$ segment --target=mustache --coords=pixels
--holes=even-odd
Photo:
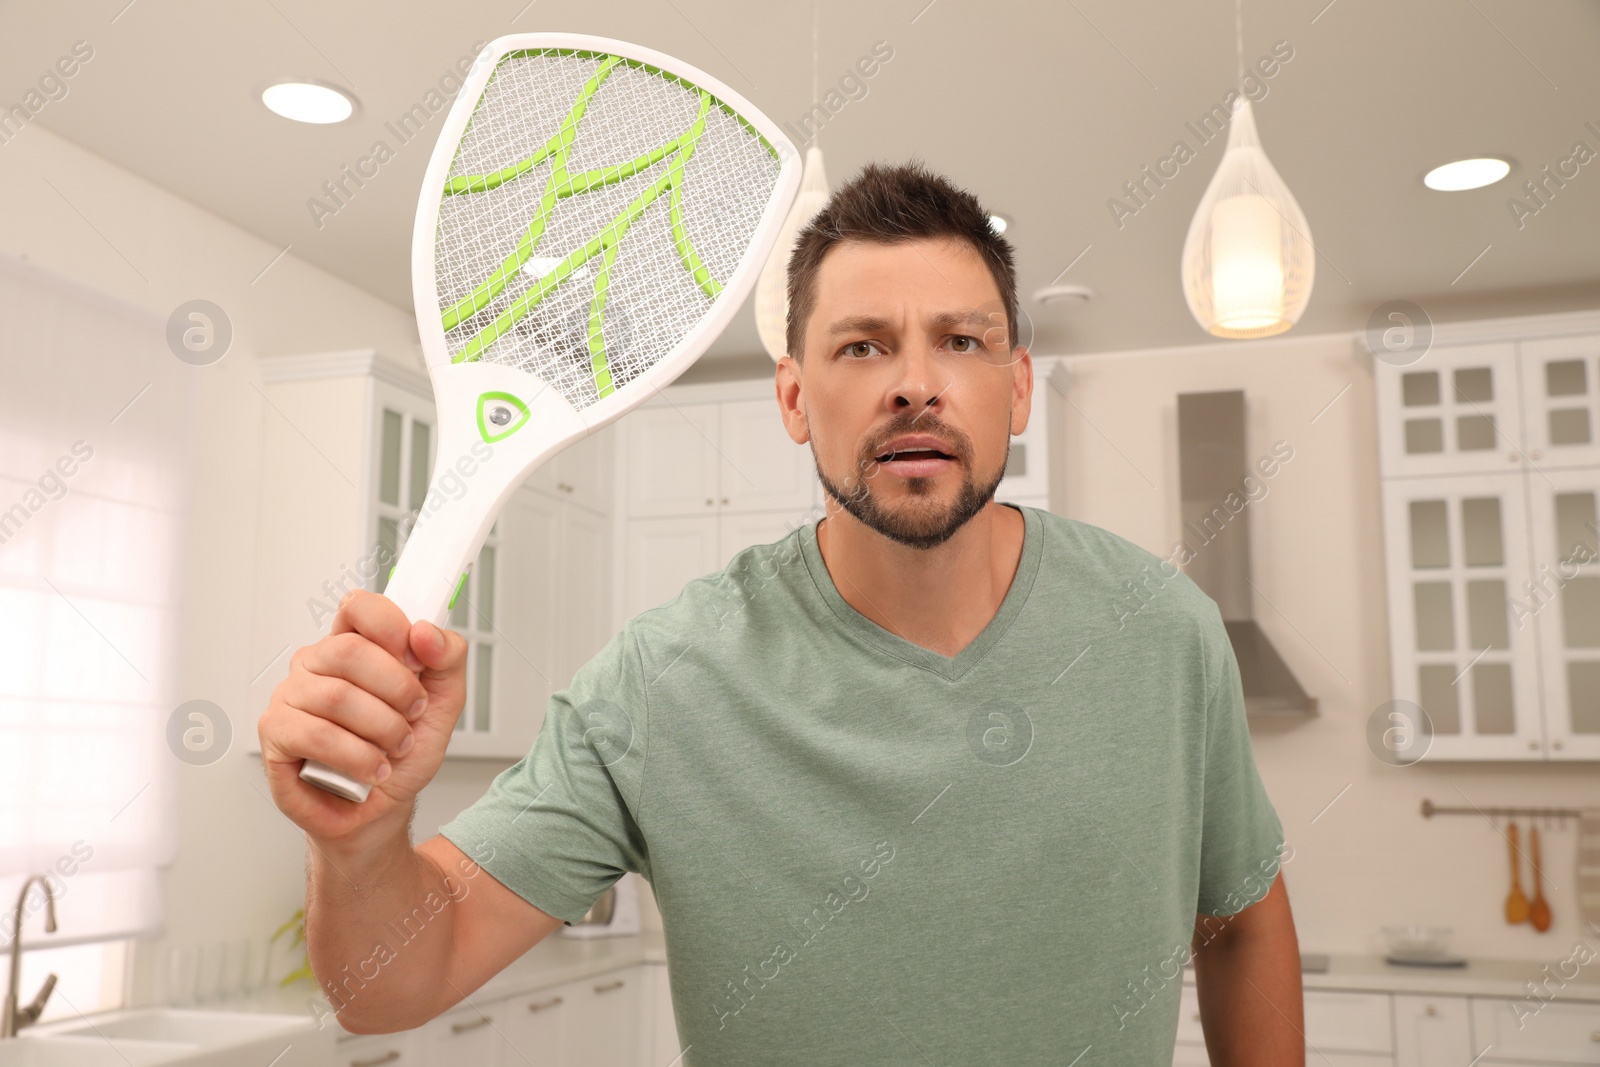
[[[940,422],[929,422],[916,417],[906,419],[897,419],[887,426],[875,440],[864,448],[861,454],[862,465],[864,469],[876,464],[877,457],[888,452],[888,443],[901,435],[922,434],[938,437],[948,444],[947,452],[961,462],[969,463],[971,455],[971,442],[968,436],[955,428]]]

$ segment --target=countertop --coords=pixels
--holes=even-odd
[[[1583,965],[1584,956],[1574,954],[1573,947],[1551,943],[1551,957],[1545,962],[1470,957],[1465,967],[1441,968],[1388,964],[1381,955],[1329,954],[1327,972],[1302,972],[1302,989],[1466,995],[1520,998],[1529,994],[1529,981],[1544,999],[1600,1002],[1600,958]],[[1195,984],[1193,966],[1186,968],[1185,982]]]
[[[571,938],[552,934],[468,996],[474,1004],[579,980],[642,963],[666,963],[664,936],[657,931],[642,934],[591,938]],[[304,1013],[332,1019],[325,1000],[311,986],[302,984],[285,989],[264,990],[251,995],[196,1006],[223,1011],[247,1011],[277,1013]],[[341,1032],[341,1038],[354,1035]]]

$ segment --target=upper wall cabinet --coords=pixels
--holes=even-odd
[[[1435,732],[1426,759],[1513,760],[1600,759],[1600,479],[1600,332],[1577,333],[1572,316],[1526,324],[1530,336],[1514,337],[1520,324],[1471,324],[1454,330],[1460,343],[1438,344],[1409,366],[1375,365],[1394,695],[1423,707]],[[1498,335],[1478,344],[1473,334]]]
[[[1500,344],[1433,348],[1417,363],[1400,369],[1379,363],[1378,389],[1380,444],[1384,476],[1499,472],[1514,468],[1521,461],[1522,439],[1516,344]]]
[[[1528,341],[1521,345],[1522,394],[1526,440],[1530,460],[1544,467],[1600,466],[1600,334]]]

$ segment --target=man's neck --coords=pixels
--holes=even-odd
[[[840,595],[855,610],[888,631],[944,657],[954,657],[986,627],[1003,602],[1019,566],[1024,539],[1025,519],[1019,510],[992,501],[942,545],[919,550],[894,542],[861,523],[831,498],[826,498],[827,515],[817,526],[818,549]]]

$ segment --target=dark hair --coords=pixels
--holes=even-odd
[[[991,227],[989,212],[983,209],[974,195],[958,187],[914,160],[900,165],[869,164],[833,194],[824,206],[800,232],[787,266],[788,313],[785,340],[788,353],[802,361],[805,326],[815,306],[816,278],[826,253],[841,241],[854,240],[891,244],[922,238],[949,237],[964,241],[979,253],[998,287],[1005,312],[1010,346],[1018,345],[1016,280],[1012,246]]]

